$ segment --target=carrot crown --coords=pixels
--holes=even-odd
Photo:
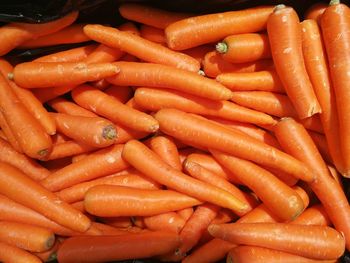
[[[340,4],[340,0],[330,0],[329,4],[330,6]]]
[[[217,52],[223,54],[221,53],[226,53],[228,49],[228,45],[224,42],[220,42],[216,44],[216,50]]]

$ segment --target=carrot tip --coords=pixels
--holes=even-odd
[[[150,129],[150,132],[155,132],[159,130],[159,124],[153,124],[155,125],[151,125],[149,129]]]
[[[274,11],[275,12],[276,12],[285,8],[286,8],[286,5],[282,4],[279,4],[275,6]]]
[[[206,76],[204,71],[202,70],[200,70],[199,69],[198,74],[202,76]]]
[[[48,238],[45,244],[46,248],[49,249],[54,245],[55,241],[55,236],[54,234],[49,237],[51,238]]]
[[[216,232],[219,230],[220,226],[215,224],[210,224],[212,225],[209,225],[207,229],[209,233],[213,236],[215,236]]]
[[[14,79],[14,75],[12,71],[11,73],[8,73],[7,76],[9,80],[13,80]]]
[[[39,151],[38,154],[41,158],[46,157],[48,155],[49,151],[48,149],[43,149]]]
[[[216,51],[221,54],[226,53],[228,50],[228,45],[224,42],[220,42],[216,44]]]
[[[330,6],[340,4],[340,0],[330,0],[329,4]]]
[[[109,125],[103,128],[103,130],[102,135],[104,139],[112,140],[116,138],[117,136],[117,132],[114,126],[113,125]]]

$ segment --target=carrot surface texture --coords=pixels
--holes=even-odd
[[[0,260],[3,262],[11,262],[16,263],[14,262],[33,263],[41,263],[42,261],[31,253],[23,249],[19,248],[16,246],[11,245],[1,242],[0,243]]]

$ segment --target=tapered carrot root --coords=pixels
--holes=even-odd
[[[47,102],[53,109],[60,113],[68,114],[76,116],[93,117],[98,117],[98,115],[80,106],[73,102],[69,101],[62,97],[59,97],[54,99]]]
[[[140,29],[140,36],[148,40],[159,44],[166,45],[166,40],[164,32],[164,30],[155,27],[144,25],[142,25]],[[199,62],[197,59],[196,60]]]
[[[143,217],[143,221],[146,227],[151,230],[154,231],[166,231],[170,232],[179,233],[183,228],[186,222],[178,213],[174,212],[166,212],[168,213],[163,213],[158,215]]]
[[[75,88],[75,85],[63,85],[65,86],[52,87],[46,88],[34,89],[32,90],[33,94],[37,97],[37,99],[43,103],[65,94],[69,92]]]
[[[37,257],[23,249],[17,248],[19,247],[14,246],[1,242],[0,243],[0,261],[5,262],[12,262],[41,263],[42,261]]]
[[[51,152],[47,158],[47,160],[55,160],[76,155],[78,154],[87,153],[91,152],[97,149],[96,147],[93,147],[80,142],[75,141],[71,140],[67,140],[69,141],[66,141],[54,144]]]

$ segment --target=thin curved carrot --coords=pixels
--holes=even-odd
[[[244,33],[258,32],[266,29],[266,23],[269,16],[273,12],[273,7],[269,6],[263,6],[259,7],[242,10],[196,16],[195,16],[175,22],[165,28],[165,32],[168,46],[175,50],[181,50],[197,46],[204,44],[218,41],[229,35]]]
[[[143,222],[144,222],[146,228],[151,230],[152,231],[164,231],[178,233],[182,230],[186,222],[180,215],[175,212],[166,212],[168,213],[164,213],[157,215],[151,216],[147,216],[143,218]]]
[[[53,108],[55,110],[60,113],[68,114],[76,116],[93,117],[98,117],[98,115],[90,111],[89,111],[73,102],[66,99],[62,97],[58,97],[47,102],[49,106]]]
[[[1,162],[0,167],[1,194],[3,194],[9,198],[38,212],[50,219],[62,225],[77,231],[84,232],[89,228],[91,223],[88,218],[74,209],[66,203],[61,201],[55,194],[49,191],[39,184],[31,179],[16,168],[5,163]]]
[[[212,235],[237,244],[257,246],[273,249],[275,249],[305,257],[316,259],[327,260],[337,259],[344,253],[345,247],[345,240],[341,233],[327,226],[303,225],[298,225],[282,223],[245,223],[243,224],[237,223],[231,224],[211,225],[207,228]]]
[[[113,97],[122,103],[126,104],[129,100],[133,98],[134,93],[133,89],[130,87],[119,87],[112,85],[111,85],[105,89],[104,90],[105,93]]]
[[[110,63],[103,63],[89,64],[81,62],[61,62],[57,63],[51,62],[52,63],[44,62],[26,62],[15,65],[12,75],[14,82],[18,85],[24,88],[42,88],[55,86],[78,85],[88,81],[94,81],[115,75],[119,72],[119,68],[115,65]],[[41,77],[43,73],[45,73],[45,77]]]
[[[58,191],[76,184],[114,173],[122,170],[130,166],[122,159],[121,155],[124,145],[119,144],[107,147],[93,153],[79,161],[80,162],[73,163],[53,173],[40,182],[43,186],[51,191]]]
[[[20,153],[23,153],[23,151],[13,132],[9,126],[2,112],[0,112],[0,126],[6,141],[9,142],[9,143],[13,149]]]
[[[92,39],[105,45],[113,48],[117,48],[147,62],[162,64],[190,71],[197,72],[200,68],[199,62],[186,54],[174,51],[164,46],[158,44],[136,35],[121,31],[115,28],[99,25],[86,25],[84,28],[84,33]]]
[[[231,102],[225,101],[214,101],[210,99],[203,98],[178,91],[165,89],[147,88],[139,88],[135,91],[134,98],[136,104],[145,109],[153,111],[157,111],[164,108],[173,108],[187,112],[208,116],[212,116],[219,117],[224,119],[244,122],[261,124],[272,124],[275,122],[272,117],[266,114],[243,107]]]
[[[2,114],[8,125],[23,152],[30,157],[38,159],[45,159],[51,151],[52,145],[51,139],[44,129],[35,117],[29,113],[25,106],[21,103],[3,75],[0,72],[0,98],[1,96],[0,105]]]
[[[276,70],[288,95],[292,102],[298,114],[299,118],[304,119],[322,111],[315,94],[304,64],[304,61],[302,51],[301,28],[298,16],[296,12],[293,8],[282,5],[277,5],[267,22],[267,29],[272,55]],[[289,73],[293,70],[293,74]]]
[[[166,42],[164,30],[154,27],[143,24],[140,28],[140,36],[148,40],[159,44],[166,45]]]
[[[1,242],[0,243],[0,261],[5,262],[16,262],[37,263],[41,263],[42,261],[37,257],[31,253],[23,249],[18,248],[18,247]]]
[[[112,97],[101,91],[88,85],[82,85],[75,88],[72,92],[72,97],[75,102],[79,105],[96,113],[112,121],[125,126],[132,129],[145,132],[155,132],[159,126],[157,121],[151,116],[147,114],[134,109],[127,106]]]
[[[92,152],[90,151],[96,150],[96,148],[76,141],[70,140],[63,142],[54,144],[52,148],[52,150],[47,159],[48,160],[55,160],[76,155],[76,154],[87,153]]]
[[[331,221],[330,221],[329,217],[321,204],[320,204],[309,207],[303,213],[298,216],[295,220],[291,221],[291,224],[315,225],[331,225]]]
[[[169,66],[149,63],[127,62],[116,62],[114,63],[121,71],[118,76],[107,78],[107,81],[118,86],[141,86],[165,88],[173,89],[214,100],[228,100],[231,96],[231,91],[215,81],[204,77],[196,73],[174,68]]]
[[[319,2],[312,5],[305,11],[303,17],[304,15],[304,20],[308,19],[312,19],[318,21],[316,22],[320,23],[320,20],[325,10],[328,6],[328,4],[323,2]]]
[[[249,160],[267,166],[277,168],[305,181],[309,182],[313,181],[314,176],[308,167],[293,157],[273,147],[254,139],[249,136],[224,127],[211,121],[174,109],[161,109],[154,115],[160,125],[160,130],[169,135],[181,140],[187,140],[206,148],[211,148],[231,154],[237,157]]]
[[[123,3],[119,8],[119,13],[123,18],[161,29],[165,28],[170,24],[179,20],[189,17],[191,14],[182,13],[176,12],[165,11],[165,10],[138,3]]]
[[[271,58],[271,52],[268,37],[266,34],[258,33],[248,33],[244,34],[236,34],[225,37],[223,40],[216,44],[216,51],[221,54],[222,58],[227,61],[233,63],[238,63],[253,62],[257,60]]]
[[[267,91],[281,93],[285,92],[281,82],[277,74],[274,70],[263,70],[265,71],[247,72],[239,72],[227,73],[219,74],[216,78],[216,80],[228,88],[234,91]]]

